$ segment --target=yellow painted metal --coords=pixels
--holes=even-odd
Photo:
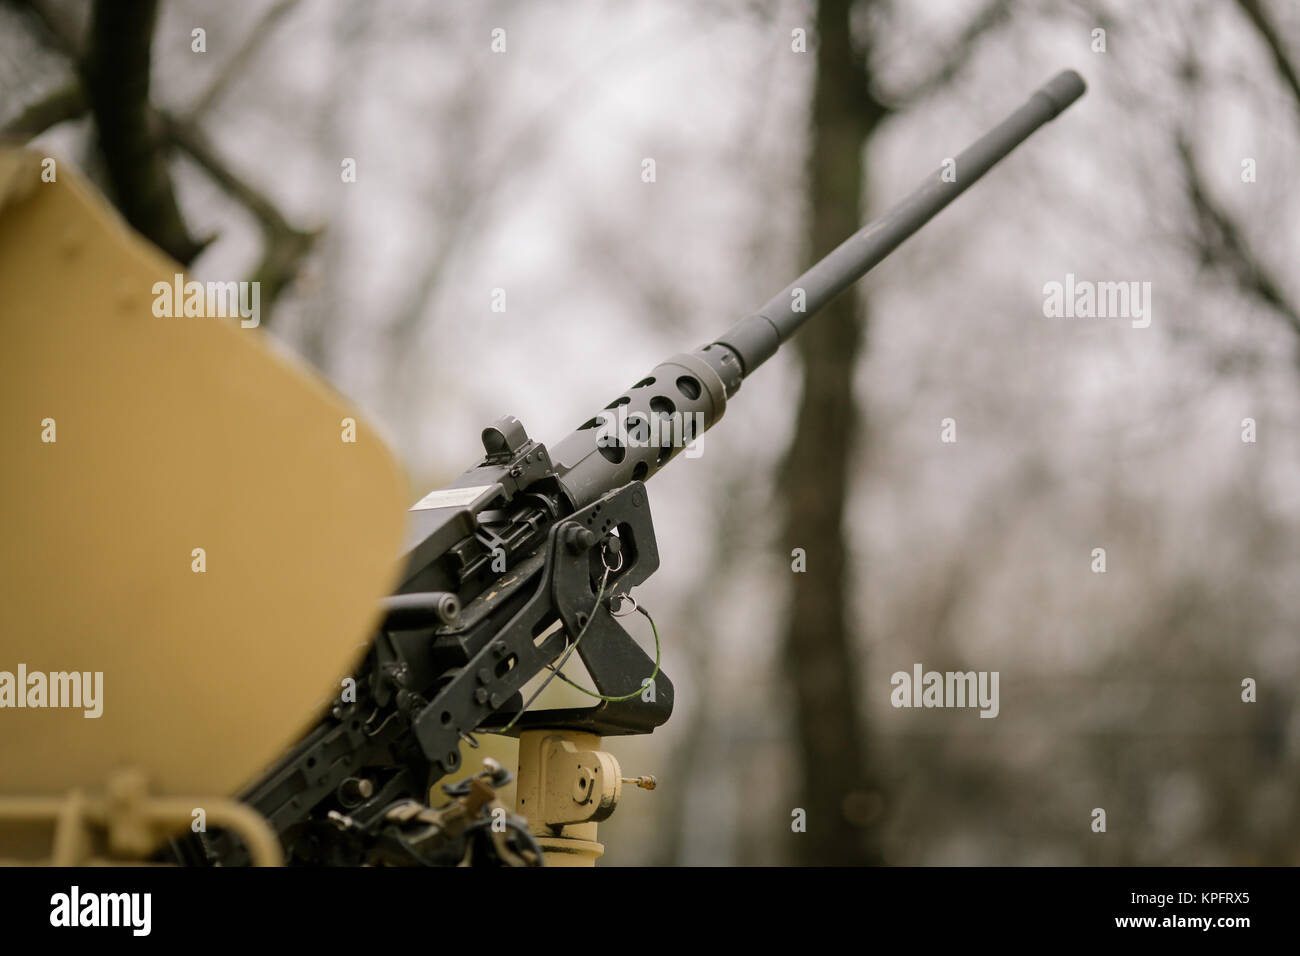
[[[102,673],[102,716],[88,718],[80,708],[0,707],[0,792],[70,801],[77,790],[93,803],[125,767],[144,774],[150,794],[230,794],[252,778],[310,724],[356,662],[377,616],[377,601],[395,583],[408,488],[389,451],[351,407],[318,378],[274,351],[263,333],[227,318],[155,316],[155,285],[183,271],[127,228],[108,205],[61,162],[54,182],[41,181],[43,156],[0,150],[0,385],[0,583],[0,671]],[[6,829],[0,826],[0,855],[7,855]]]
[[[592,866],[605,850],[597,841],[597,825],[613,813],[622,794],[621,770],[614,756],[600,749],[601,738],[594,734],[563,730],[530,730],[520,734],[516,811],[528,819],[530,828],[544,850],[547,866]]]
[[[226,797],[160,797],[149,794],[143,773],[130,770],[113,774],[104,793],[89,793],[76,787],[58,796],[0,796],[0,824],[27,838],[13,859],[0,858],[0,865],[19,865],[41,859],[55,866],[119,865],[125,860],[143,859],[168,835],[198,826],[220,828],[237,834],[249,850],[250,858],[256,866],[279,866],[284,860],[279,840],[265,819],[247,805]],[[50,832],[48,847],[41,844],[40,834]]]

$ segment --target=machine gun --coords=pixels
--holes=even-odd
[[[552,449],[530,438],[517,419],[505,417],[482,431],[484,458],[450,485],[414,504],[403,579],[384,607],[384,619],[363,663],[313,730],[241,797],[279,833],[290,862],[333,866],[373,862],[430,865],[475,861],[540,862],[539,847],[522,819],[495,805],[490,791],[509,777],[498,765],[453,789],[451,807],[436,811],[425,804],[432,785],[461,768],[460,744],[477,732],[561,731],[598,736],[648,733],[668,719],[674,702],[671,682],[617,621],[631,589],[653,574],[659,563],[645,482],[719,418],[743,381],[823,306],[861,277],[1035,131],[1081,96],[1086,86],[1076,72],[1063,72],[886,214],[859,230],[762,307],[709,344],[663,361]],[[550,669],[557,673],[575,648],[600,694],[593,706],[530,713],[520,694],[526,683]],[[591,806],[578,820],[602,820],[618,796],[617,764],[602,763],[597,755],[588,758],[577,801]],[[173,851],[186,862],[243,864],[248,853],[227,833]]]

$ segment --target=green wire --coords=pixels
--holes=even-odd
[[[547,666],[554,674],[571,687],[593,698],[608,702],[619,702],[631,699],[643,693],[646,686],[644,682],[641,688],[628,694],[619,696],[609,696],[598,693],[578,684],[566,676],[557,668],[551,668]],[[655,638],[656,652],[655,668],[648,680],[652,683],[660,671],[661,653],[661,643],[659,633],[651,615],[643,608],[638,605],[637,610],[645,616],[650,623]],[[577,647],[577,639],[573,646]]]
[[[560,663],[562,667],[577,647],[578,643],[585,634],[603,597],[609,573],[607,570],[601,580],[592,614],[580,630],[572,645],[568,649]],[[533,694],[514,717],[499,733],[503,734],[510,730],[536,700],[558,673],[552,669],[553,673]]]
[[[579,645],[602,601],[608,574],[601,579],[592,613],[557,666],[546,665],[551,674],[506,726],[497,732],[503,734],[510,730],[536,700],[554,678],[558,677],[573,688],[593,698],[608,702],[619,702],[629,700],[643,693],[646,685],[626,695],[616,696],[603,695],[577,684],[561,672],[562,668]],[[636,609],[646,616],[651,625],[655,640],[656,650],[655,668],[648,679],[652,684],[660,672],[661,660],[661,642],[659,633],[651,615],[639,605]]]

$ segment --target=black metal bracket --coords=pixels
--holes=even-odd
[[[600,694],[611,696],[636,695],[624,701],[600,701],[592,706],[523,714],[510,731],[535,727],[582,730],[605,736],[648,733],[668,719],[673,703],[672,684],[662,672],[655,676],[652,689],[642,685],[654,672],[654,663],[609,612],[631,588],[643,582],[659,565],[647,495],[643,484],[633,481],[552,525],[544,547],[544,563],[528,602],[439,689],[436,695],[411,721],[422,752],[442,775],[458,768],[461,735],[477,729],[500,730],[518,713],[517,694],[528,681],[558,659],[573,635],[583,634],[577,650]],[[612,565],[600,602],[596,596],[607,558]]]
[[[587,628],[576,650],[599,693],[612,698],[636,694],[622,701],[599,701],[590,706],[532,712],[522,715],[515,727],[578,730],[608,736],[650,733],[670,717],[673,704],[673,686],[661,669],[649,687],[645,683],[654,674],[655,662],[631,637],[610,611],[632,587],[643,582],[658,568],[659,561],[646,492],[641,482],[634,482],[576,513],[571,520],[578,519],[603,542],[615,530],[618,536],[618,557],[604,596],[597,605],[593,576],[597,583],[605,568],[598,548],[593,551],[589,571],[568,563],[558,565],[552,578],[553,601],[570,635]]]

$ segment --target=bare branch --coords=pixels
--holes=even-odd
[[[42,37],[45,46],[63,55],[74,62],[79,59],[81,43],[77,26],[69,15],[67,10],[55,8],[47,3],[41,3],[34,0],[26,0],[16,5],[26,11]]]
[[[220,99],[233,79],[241,73],[244,66],[257,52],[271,33],[274,26],[297,4],[299,0],[280,0],[269,7],[245,37],[243,42],[223,66],[214,80],[194,104],[189,113],[190,119],[197,121]]]
[[[233,198],[249,210],[258,222],[264,238],[263,255],[253,279],[261,284],[261,299],[268,312],[278,295],[287,288],[298,275],[303,260],[311,250],[320,234],[319,230],[307,231],[297,229],[290,225],[272,202],[263,193],[231,170],[227,163],[222,160],[196,123],[159,113],[161,123],[170,142],[190,156],[217,183]]]
[[[1237,0],[1239,6],[1271,51],[1277,71],[1295,99],[1297,110],[1300,111],[1300,73],[1294,60],[1284,44],[1277,27],[1263,6],[1262,0]]]
[[[166,145],[161,139],[149,103],[151,48],[157,6],[155,0],[126,3],[98,0],[93,8],[88,47],[82,66],[83,87],[94,116],[106,171],[118,206],[127,221],[177,261],[188,265],[205,246],[191,236],[179,210],[170,175]]]
[[[29,0],[12,4],[27,21],[37,42],[67,60],[74,75],[65,83],[29,105],[18,115],[4,125],[4,134],[28,138],[33,137],[60,123],[84,114],[87,106],[76,71],[78,67],[80,45],[77,28],[70,18],[42,4]]]
[[[950,83],[967,65],[978,48],[981,38],[1004,23],[1009,17],[1012,0],[991,0],[980,12],[970,19],[952,49],[940,57],[941,66],[930,76],[915,85],[909,90],[898,95],[890,94],[885,97],[895,110],[905,108],[930,95]]]
[[[1193,241],[1203,264],[1220,266],[1231,274],[1240,290],[1276,311],[1296,333],[1300,335],[1300,311],[1289,298],[1278,280],[1252,248],[1248,239],[1229,212],[1210,195],[1206,182],[1196,162],[1188,134],[1183,128],[1176,133],[1175,146],[1187,184],[1187,196],[1197,222],[1197,232]]]
[[[28,105],[23,111],[4,126],[3,132],[15,136],[34,137],[63,122],[84,115],[87,107],[79,83],[73,81],[54,90],[43,98]]]
[[[81,59],[80,82],[74,81],[31,106],[5,128],[9,132],[32,135],[90,109],[95,119],[108,177],[118,207],[132,225],[179,262],[189,265],[207,243],[192,239],[181,216],[172,185],[169,163],[173,146],[184,151],[257,220],[264,238],[263,256],[255,274],[267,310],[295,278],[319,233],[293,228],[265,195],[233,172],[219,156],[200,129],[196,119],[221,96],[230,79],[253,56],[272,27],[298,0],[279,0],[268,9],[210,87],[201,96],[191,116],[183,121],[155,110],[149,103],[150,54],[157,6],[156,0],[125,4],[99,0],[93,9],[86,53]],[[77,62],[78,54],[74,25],[56,18],[36,2],[25,6],[50,46]]]

